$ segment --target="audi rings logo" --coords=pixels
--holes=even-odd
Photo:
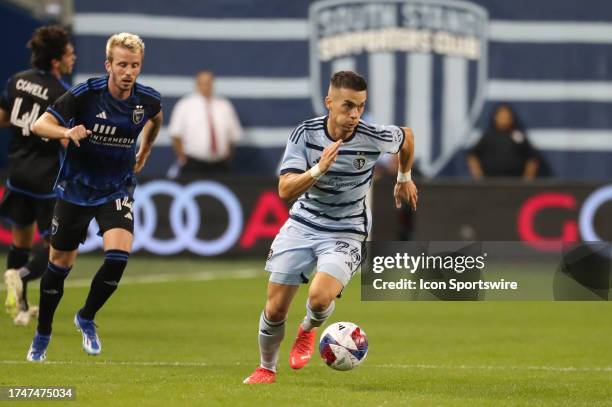
[[[211,181],[199,181],[184,186],[167,180],[157,180],[140,185],[136,190],[134,197],[134,238],[133,251],[143,250],[160,255],[171,255],[185,251],[204,256],[211,256],[223,253],[231,248],[239,240],[243,225],[243,213],[241,205],[235,194],[225,186],[217,182]],[[222,235],[212,240],[202,240],[198,238],[198,233],[201,227],[205,227],[206,222],[202,218],[200,208],[196,200],[197,196],[208,196],[218,200],[226,209],[229,221],[226,229]],[[160,215],[152,197],[157,195],[163,195],[170,196],[172,200],[169,211],[169,221],[173,237],[169,239],[160,239],[154,236]],[[98,228],[96,223],[92,222],[89,227],[87,240],[81,247],[82,252],[94,251],[102,246],[102,240],[97,236]]]

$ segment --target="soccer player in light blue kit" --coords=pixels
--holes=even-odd
[[[416,210],[417,189],[410,175],[414,149],[414,136],[409,128],[370,124],[361,120],[367,96],[367,83],[361,76],[351,71],[339,71],[332,76],[325,102],[329,115],[305,121],[295,129],[289,138],[280,171],[279,196],[286,200],[296,200],[290,211],[290,218],[283,226],[272,244],[265,269],[270,273],[265,308],[260,317],[258,339],[262,364],[243,382],[247,384],[275,382],[280,345],[284,336],[286,315],[300,283],[307,283],[314,273],[309,289],[305,316],[299,327],[289,358],[292,369],[301,369],[312,357],[317,328],[327,320],[334,310],[334,300],[348,283],[362,262],[362,247],[371,227],[371,217],[365,201],[371,183],[376,160],[383,153],[399,153],[399,171],[394,193],[396,206],[401,207],[401,201],[406,201]]]
[[[95,218],[99,225],[104,247],[104,260],[93,280],[84,306],[75,314],[74,321],[77,328],[82,334],[82,347],[89,355],[98,355],[102,349],[94,321],[96,314],[117,289],[127,264],[132,246],[134,221],[132,212],[133,194],[136,183],[135,173],[143,168],[162,123],[161,95],[153,89],[136,82],[141,70],[144,56],[144,43],[136,34],[121,33],[111,36],[107,42],[105,65],[108,75],[90,79],[72,88],[51,105],[33,125],[37,136],[70,141],[55,186],[58,199],[54,209],[51,231],[51,247],[48,266],[41,279],[39,316],[37,330],[27,354],[27,361],[40,362],[44,360],[51,336],[53,318],[63,294],[64,282],[76,260],[78,247],[85,239],[90,221]],[[142,132],[141,142],[137,153],[137,139]]]

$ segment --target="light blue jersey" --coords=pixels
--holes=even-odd
[[[404,132],[398,126],[384,126],[360,121],[354,132],[340,147],[337,159],[331,166],[328,172],[319,179],[312,187],[297,199],[290,211],[290,219],[317,231],[337,233],[339,235],[359,236],[362,240],[367,237],[371,221],[365,198],[371,184],[376,161],[382,153],[398,153],[404,140]],[[288,173],[303,173],[318,163],[323,149],[334,142],[327,130],[327,116],[306,120],[294,130],[289,138],[280,170],[281,175]]]

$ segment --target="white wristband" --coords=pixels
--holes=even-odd
[[[319,180],[324,174],[321,170],[319,164],[317,164],[309,170],[309,174],[316,180]]]
[[[411,169],[409,172],[403,173],[398,171],[397,180],[398,183],[405,183],[411,181]]]

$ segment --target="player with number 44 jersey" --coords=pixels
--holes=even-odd
[[[127,263],[133,242],[133,216],[132,212],[133,194],[136,183],[135,175],[145,164],[162,123],[161,100],[160,94],[152,88],[137,83],[144,56],[144,43],[136,34],[120,33],[110,37],[107,43],[105,66],[108,76],[93,78],[75,86],[58,99],[34,124],[34,131],[38,136],[69,141],[65,157],[61,165],[55,188],[58,198],[54,211],[51,229],[51,247],[48,267],[41,279],[40,309],[37,331],[27,355],[29,361],[44,361],[51,336],[53,316],[63,294],[64,282],[75,261],[79,244],[84,241],[90,221],[95,218],[100,228],[99,234],[103,237],[104,261],[94,278],[84,306],[74,315],[74,323],[82,335],[82,348],[90,355],[97,355],[103,350],[94,321],[96,314],[116,290]],[[137,138],[142,131],[142,141],[136,153]]]
[[[60,141],[35,137],[32,128],[34,123],[57,98],[64,94],[69,86],[62,79],[62,75],[70,75],[76,58],[68,33],[59,26],[46,26],[36,29],[28,43],[31,53],[31,69],[14,74],[8,81],[0,98],[0,125],[9,126],[12,134],[9,145],[9,172],[5,190],[0,207],[0,217],[10,225],[12,242],[7,258],[7,269],[4,275],[6,290],[5,307],[16,325],[27,325],[37,312],[37,307],[29,307],[27,299],[27,284],[40,277],[46,269],[49,252],[48,236],[56,197],[53,187],[60,165],[63,149]],[[36,228],[42,238],[35,244]]]

